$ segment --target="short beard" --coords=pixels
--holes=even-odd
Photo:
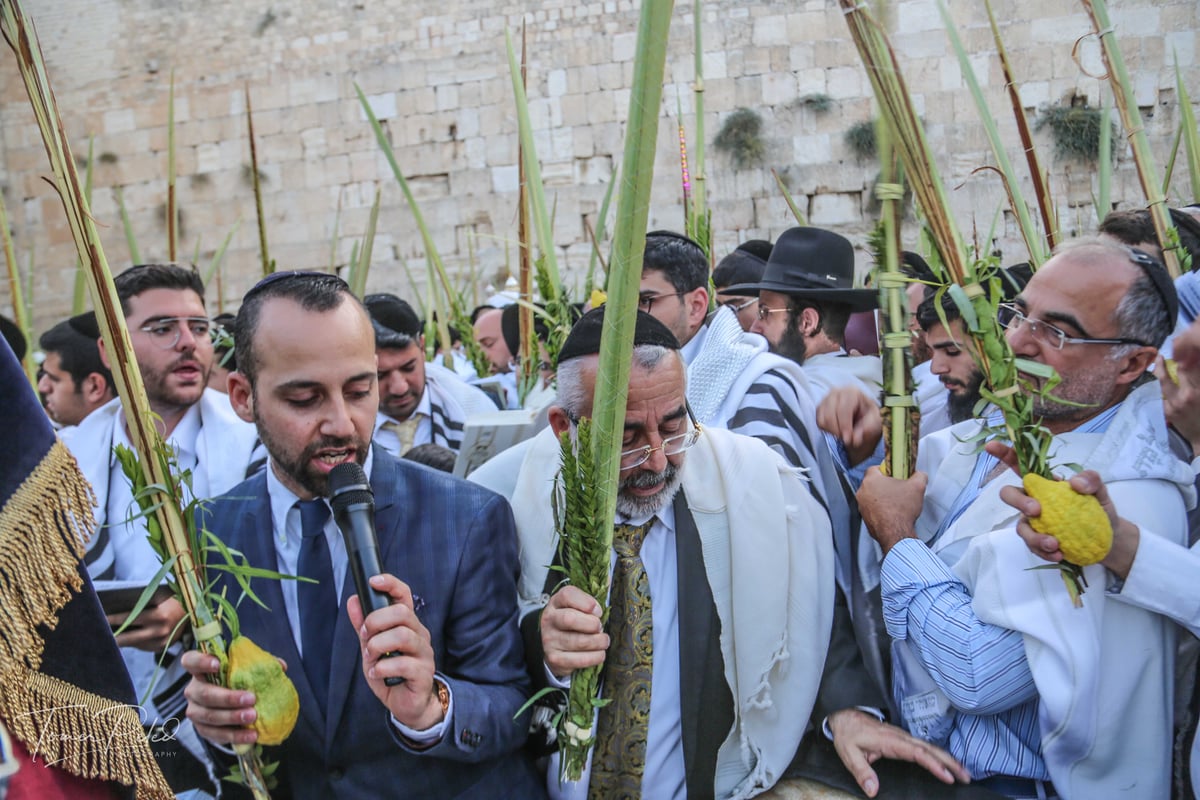
[[[974,372],[970,382],[962,392],[948,392],[947,410],[952,423],[958,423],[973,417],[975,407],[981,398],[980,391],[984,376],[979,372]]]
[[[781,336],[777,344],[771,346],[769,351],[793,361],[797,364],[802,366],[806,360],[807,350],[806,340],[803,334],[796,327],[789,325]]]
[[[1050,390],[1047,397],[1033,396],[1032,401],[1032,410],[1035,416],[1043,421],[1067,422],[1087,420],[1112,404],[1115,392],[1114,388],[1116,372],[1095,370],[1072,377],[1070,381],[1062,383]]]
[[[295,459],[291,458],[258,417],[256,408],[254,417],[259,436],[268,452],[275,469],[286,475],[313,495],[323,497],[329,495],[328,474],[311,469],[308,465],[318,450],[326,449],[340,449],[353,447],[355,451],[355,461],[361,466],[365,464],[369,444],[350,437],[340,439],[324,438],[306,447]]]
[[[667,507],[673,500],[680,487],[682,474],[681,469],[668,461],[664,471],[657,473],[650,473],[639,469],[633,470],[634,474],[621,479],[619,483],[616,505],[618,513],[630,519],[639,519],[657,514]],[[652,495],[643,497],[625,493],[624,488],[631,486],[642,488],[660,484],[664,485],[660,491]]]

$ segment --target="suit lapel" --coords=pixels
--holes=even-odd
[[[332,656],[327,719],[324,729],[328,741],[333,739],[344,712],[350,689],[356,680],[356,672],[362,671],[361,650],[357,632],[352,628],[346,609],[347,599],[357,593],[348,564],[343,579],[339,613],[334,633],[335,648]],[[387,571],[391,552],[395,546],[396,536],[391,535],[397,528],[397,519],[401,506],[395,502],[399,482],[397,464],[380,448],[374,448],[371,483],[376,505],[376,528],[379,541],[381,566]]]

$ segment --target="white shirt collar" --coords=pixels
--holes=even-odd
[[[177,462],[181,469],[192,469],[196,464],[198,444],[203,425],[199,401],[187,409],[167,440],[175,449]],[[133,446],[126,429],[124,410],[118,399],[117,419],[113,429],[112,445],[120,444],[132,450]],[[115,468],[118,462],[114,451],[110,456],[110,468]]]

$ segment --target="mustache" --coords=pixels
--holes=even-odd
[[[332,438],[326,437],[307,446],[303,452],[303,458],[306,460],[313,457],[319,452],[323,450],[335,450],[352,449],[362,451],[358,441],[350,437],[342,438]]]
[[[668,482],[674,478],[677,472],[677,467],[669,462],[662,472],[654,473],[638,470],[633,474],[620,481],[621,488],[651,488],[665,482]]]

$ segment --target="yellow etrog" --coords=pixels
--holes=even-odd
[[[1094,496],[1079,494],[1065,481],[1055,481],[1030,473],[1022,477],[1026,493],[1038,501],[1041,507],[1041,516],[1030,519],[1030,523],[1036,531],[1056,537],[1065,560],[1075,565],[1084,566],[1098,563],[1106,557],[1112,546],[1113,532],[1109,518]]]
[[[252,726],[258,735],[257,743],[265,745],[279,745],[290,735],[298,718],[299,702],[296,690],[277,658],[263,650],[247,637],[238,636],[228,646],[228,686],[232,689],[253,691],[256,697],[255,708],[258,716]]]

